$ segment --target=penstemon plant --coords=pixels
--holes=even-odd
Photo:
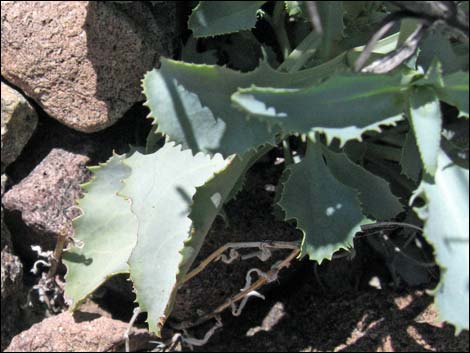
[[[319,262],[331,258],[338,250],[351,248],[356,232],[374,228],[404,226],[417,229],[434,248],[436,260],[441,269],[440,282],[433,293],[442,319],[454,324],[458,330],[468,328],[468,240],[469,236],[468,203],[469,185],[468,162],[468,33],[452,23],[443,23],[453,30],[443,34],[430,17],[404,11],[385,2],[314,2],[292,1],[270,3],[263,1],[241,2],[201,1],[188,18],[192,36],[183,50],[183,62],[162,58],[160,68],[148,72],[143,80],[143,88],[154,124],[145,151],[133,151],[126,155],[115,155],[105,164],[91,168],[95,178],[83,187],[87,194],[78,202],[84,214],[74,221],[75,236],[84,246],[70,248],[63,257],[67,268],[65,294],[74,310],[109,277],[123,273],[130,274],[140,312],[147,312],[149,329],[159,334],[171,311],[178,288],[198,271],[189,272],[212,224],[224,205],[242,189],[247,169],[278,144],[284,147],[286,168],[277,188],[275,213],[286,220],[294,220],[303,237],[292,249],[289,259],[306,257]],[[257,41],[251,31],[259,22],[268,23],[277,42],[277,53],[268,45]],[[223,36],[230,36],[247,44],[242,56],[237,49],[210,48],[210,43]],[[424,226],[396,222],[413,211],[423,222]],[[453,124],[447,124],[442,107],[452,107],[459,112]],[[290,143],[293,139],[304,146],[305,152],[293,156]],[[219,49],[229,53],[229,60],[222,64],[213,53]],[[197,40],[209,43],[206,52],[196,51]],[[468,13],[468,2],[463,2],[454,11]],[[402,171],[394,174],[385,169],[392,164]],[[400,195],[392,191],[395,184],[406,191]],[[265,252],[269,245],[256,244]],[[251,62],[260,63],[252,71]]]

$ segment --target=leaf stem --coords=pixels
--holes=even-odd
[[[62,233],[58,235],[58,236],[55,248],[52,257],[50,261],[51,265],[48,272],[47,277],[49,279],[53,279],[57,271],[57,269],[62,257],[62,253],[67,240],[67,235]]]

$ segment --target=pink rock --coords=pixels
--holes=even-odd
[[[20,243],[23,247],[28,247],[32,244],[39,244],[45,249],[49,249],[56,236],[63,233],[73,235],[71,219],[79,215],[79,211],[73,208],[81,193],[80,184],[89,180],[91,173],[85,168],[90,159],[85,155],[70,152],[59,148],[54,148],[26,178],[5,193],[2,200],[4,208],[10,211],[19,211],[24,222],[29,228],[43,237],[35,239],[22,239]]]
[[[146,72],[156,66],[160,55],[171,55],[176,36],[175,2],[160,2],[154,6],[137,2],[127,2],[121,5],[117,2],[59,1],[42,2],[38,1],[10,1],[1,3],[1,75],[21,89],[43,107],[48,114],[71,128],[85,132],[94,132],[112,125],[136,102],[143,99],[141,91],[141,80]]]
[[[84,322],[78,315],[73,316],[70,312],[65,312],[56,316],[46,319],[39,323],[34,325],[29,329],[14,337],[11,343],[5,351],[14,352],[98,352],[123,351],[124,344],[123,335],[127,327],[127,323],[104,317],[94,318],[89,314]],[[152,348],[148,341],[153,337],[145,329],[133,329],[130,335],[130,350],[134,351]]]

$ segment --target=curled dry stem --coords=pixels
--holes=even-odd
[[[210,313],[202,316],[194,321],[188,321],[172,325],[174,329],[182,330],[201,325],[202,324],[216,317],[226,309],[233,306],[233,304],[240,301],[264,285],[270,282],[270,279],[276,278],[278,273],[283,269],[289,266],[292,260],[296,258],[300,252],[300,250],[297,243],[297,245],[285,259],[276,264],[264,275],[259,277],[258,280],[240,292],[226,300],[225,302]],[[208,257],[214,259],[224,252],[219,252],[220,249]],[[287,246],[287,244],[293,245],[293,243],[279,242]],[[226,251],[228,243],[227,245],[223,247]],[[216,257],[212,255],[217,254]]]
[[[263,260],[266,256],[267,251],[278,249],[299,249],[299,242],[295,241],[294,242],[272,241],[261,241],[259,242],[227,243],[215,251],[205,259],[195,268],[187,274],[184,280],[180,285],[181,286],[200,273],[211,263],[220,259],[225,262],[231,263],[237,256],[232,250],[229,258],[221,256],[228,250],[231,249],[235,250],[240,249],[253,248],[257,248],[261,250],[259,258]],[[252,256],[250,255],[241,256],[242,259],[246,259]]]

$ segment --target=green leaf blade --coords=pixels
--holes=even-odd
[[[442,118],[439,100],[432,89],[425,87],[416,87],[410,95],[410,108],[409,115],[415,138],[421,157],[422,163],[425,170],[431,175],[435,174],[437,167],[437,158],[440,147],[442,123]]]
[[[159,334],[161,327],[169,315],[177,286],[184,243],[190,235],[192,223],[189,217],[192,200],[197,188],[205,184],[215,172],[225,167],[227,162],[219,155],[212,158],[199,154],[193,156],[190,151],[181,151],[181,146],[176,146],[172,143],[168,143],[153,155],[143,155],[136,153],[125,163],[134,171],[126,181],[122,194],[131,199],[131,209],[138,221],[137,243],[129,259],[130,275],[134,285],[138,303],[142,311],[148,312],[149,329]]]
[[[279,204],[284,211],[286,220],[293,219],[297,220],[297,227],[304,233],[304,237],[301,248],[301,256],[308,255],[310,259],[320,261],[331,258],[334,252],[342,248],[351,247],[354,234],[359,230],[360,225],[364,222],[359,201],[357,197],[357,192],[339,182],[330,172],[323,160],[320,146],[316,143],[309,141],[305,158],[299,163],[291,166],[289,178],[284,185],[281,198]]]
[[[373,130],[380,131],[380,125],[395,125],[398,121],[403,119],[402,114],[404,107],[403,87],[400,75],[391,76],[381,75],[347,74],[339,74],[332,77],[320,85],[316,84],[303,89],[284,88],[280,89],[273,88],[255,87],[247,89],[240,89],[232,96],[232,100],[237,107],[259,120],[267,122],[271,127],[278,126],[285,134],[292,133],[307,133],[312,135],[316,132],[324,132],[329,143],[333,138],[337,138],[343,146],[347,141],[355,139],[360,140],[363,132]]]
[[[248,30],[254,28],[257,18],[257,10],[267,1],[252,1],[248,2],[242,1],[200,1],[198,6],[193,10],[188,23],[189,28],[193,31],[194,37],[206,37],[232,33],[244,30]]]
[[[70,308],[74,310],[95,290],[107,279],[116,274],[129,272],[127,262],[136,241],[137,221],[131,212],[129,202],[116,194],[124,185],[120,182],[129,176],[131,171],[122,163],[126,155],[112,157],[106,164],[99,167],[91,168],[94,172],[94,180],[83,187],[87,190],[86,196],[78,202],[84,214],[74,221],[75,239],[83,243],[82,248],[76,246],[64,253],[63,261],[67,268],[65,291],[65,296],[72,301]]]
[[[193,203],[189,217],[193,223],[193,230],[190,237],[185,243],[183,251],[183,260],[180,265],[180,282],[194,261],[215,218],[220,212],[224,203],[230,200],[239,189],[240,180],[243,180],[247,171],[258,158],[265,153],[266,148],[262,148],[258,151],[253,150],[242,156],[235,156],[231,157],[225,168],[218,171],[202,186],[198,187],[193,199]]]
[[[435,175],[434,181],[424,180],[414,196],[422,196],[427,204],[422,208],[414,208],[418,215],[424,222],[424,234],[426,238],[434,247],[436,259],[442,270],[440,283],[434,292],[436,304],[439,310],[440,318],[455,325],[458,331],[469,328],[469,318],[468,314],[469,308],[469,171],[453,163],[445,153],[441,150],[438,157],[438,168]]]
[[[389,184],[383,179],[371,173],[362,167],[350,161],[345,154],[337,153],[331,151],[327,148],[323,148],[323,154],[326,160],[328,168],[335,177],[343,184],[357,190],[364,214],[376,220],[389,220],[393,218],[403,211],[403,207],[397,197],[391,192]]]
[[[422,163],[419,151],[413,131],[410,131],[406,134],[405,143],[403,147],[402,152],[400,163],[402,170],[402,174],[406,175],[410,179],[416,183],[418,182],[422,171]]]
[[[343,36],[344,27],[343,16],[343,1],[325,1],[316,3],[320,19],[323,29],[323,37],[319,55],[322,58],[330,58],[333,42],[340,40]]]
[[[189,148],[195,153],[202,152],[211,154],[220,153],[225,157],[235,153],[241,155],[261,145],[275,144],[275,136],[279,131],[277,127],[268,128],[265,123],[256,119],[247,119],[246,113],[232,107],[230,96],[241,87],[248,87],[253,84],[277,87],[289,86],[298,88],[307,86],[331,74],[338,66],[343,67],[343,60],[295,73],[283,73],[273,70],[264,62],[254,71],[244,73],[217,66],[189,64],[166,59],[161,59],[161,69],[148,72],[143,81],[144,92],[147,98],[146,104],[151,111],[150,115],[158,126],[157,132],[167,135],[170,140]]]
[[[158,125],[158,132],[168,135],[171,140],[182,144],[184,148],[189,148],[195,153],[202,151],[211,154],[219,152],[226,156],[236,153],[242,154],[252,148],[265,143],[274,143],[274,138],[263,123],[254,120],[248,121],[243,113],[231,108],[230,103],[230,95],[241,85],[248,85],[256,74],[244,74],[228,69],[215,66],[189,64],[163,59],[161,69],[148,72],[144,80],[144,92],[148,100],[145,104],[151,109],[151,115]]]

